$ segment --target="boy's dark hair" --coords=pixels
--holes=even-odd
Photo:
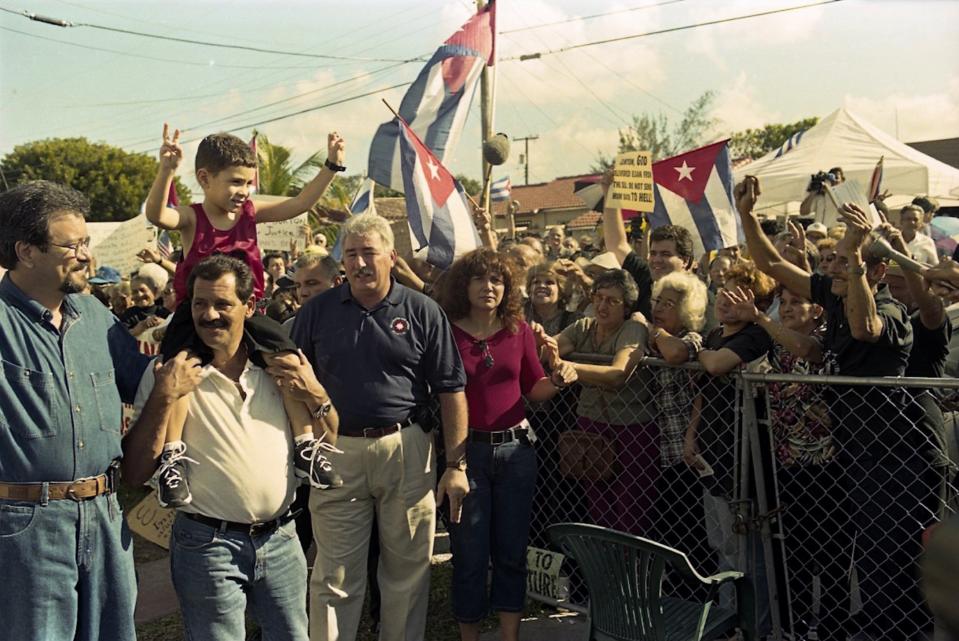
[[[256,154],[246,142],[231,134],[222,132],[206,136],[200,143],[195,158],[195,170],[205,169],[214,175],[227,168],[236,166],[256,168],[257,164]]]
[[[237,298],[244,303],[252,296],[254,287],[253,275],[249,266],[242,260],[223,254],[214,254],[200,261],[193,269],[188,278],[187,289],[189,297],[192,298],[195,283],[197,279],[209,281],[214,281],[227,274],[234,274],[236,282],[235,286]]]
[[[23,242],[33,245],[45,253],[49,248],[49,224],[56,214],[70,213],[85,217],[89,214],[90,204],[84,195],[71,187],[44,180],[38,180],[21,184],[0,194],[0,227],[3,231],[0,241],[0,266],[9,270],[15,269],[18,259],[16,253],[16,242]]]
[[[689,231],[682,227],[675,225],[663,225],[652,230],[650,234],[650,243],[660,241],[674,241],[677,254],[688,263],[693,260],[693,240]]]

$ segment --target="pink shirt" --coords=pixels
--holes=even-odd
[[[460,352],[467,377],[466,396],[468,404],[470,428],[483,431],[495,431],[507,429],[520,423],[525,417],[523,396],[529,392],[537,381],[545,377],[543,368],[539,361],[533,334],[528,324],[522,321],[515,335],[506,327],[484,341],[475,338],[454,324],[453,331],[455,342]],[[492,358],[492,367],[487,366],[487,352]]]
[[[228,254],[243,260],[252,270],[254,282],[254,295],[258,301],[264,295],[264,272],[261,255],[257,242],[255,208],[251,200],[246,200],[234,226],[228,230],[217,229],[210,223],[201,204],[191,204],[195,214],[196,226],[193,242],[189,252],[177,265],[174,280],[177,305],[188,297],[187,284],[189,275],[195,266],[205,258],[216,253]]]

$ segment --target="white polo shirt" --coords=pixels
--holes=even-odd
[[[243,399],[233,381],[211,365],[205,366],[202,380],[191,394],[188,415],[184,426],[183,439],[187,446],[186,456],[197,461],[186,465],[187,477],[193,498],[190,504],[180,509],[218,519],[244,523],[268,521],[282,515],[293,501],[297,481],[294,474],[292,433],[279,389],[266,371],[248,361],[239,381],[247,396]],[[156,382],[152,367],[148,367],[141,380],[135,403],[137,417]]]

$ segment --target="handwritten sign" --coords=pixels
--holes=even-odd
[[[856,204],[865,212],[873,227],[878,226],[881,222],[879,215],[875,208],[870,204],[863,188],[857,181],[851,179],[837,185],[824,184],[824,190],[828,196],[822,222],[828,226],[832,226],[839,222],[843,222],[843,218],[839,213],[843,203],[850,202]]]
[[[565,558],[563,554],[530,546],[527,549],[527,592],[556,601],[568,599],[568,578],[560,576],[560,569]]]
[[[87,228],[91,241],[91,251],[99,266],[111,266],[118,270],[125,277],[138,269],[143,263],[136,258],[137,253],[146,246],[155,243],[156,228],[148,224],[145,215],[141,214],[124,222],[88,223]]]
[[[295,239],[302,250],[304,243],[304,237],[303,226],[308,225],[308,214],[304,213],[289,220],[273,222],[257,225],[257,232],[258,244],[263,252],[276,251],[290,251],[290,241]]]
[[[165,549],[169,549],[169,541],[176,510],[164,508],[159,505],[155,490],[148,495],[127,514],[127,521],[131,530],[151,542]]]
[[[627,152],[617,155],[614,167],[613,180],[606,197],[605,206],[610,208],[627,209],[644,212],[652,212],[654,208],[654,194],[652,164],[650,152],[641,151],[639,152]]]

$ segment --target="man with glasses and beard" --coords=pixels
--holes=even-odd
[[[0,195],[0,265],[8,271],[0,282],[0,488],[0,565],[4,572],[0,592],[0,614],[4,638],[43,641],[51,639],[95,640],[100,639],[133,640],[136,591],[131,543],[115,494],[117,462],[121,455],[121,399],[131,402],[149,359],[138,352],[135,340],[112,314],[92,296],[78,294],[85,289],[90,252],[85,218],[90,204],[78,191],[46,181],[28,182]],[[156,371],[164,389],[175,389],[188,361],[183,355]]]

